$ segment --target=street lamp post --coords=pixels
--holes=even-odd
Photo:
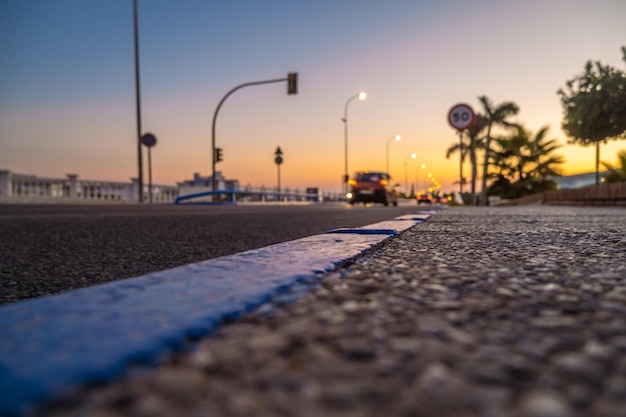
[[[388,175],[389,173],[389,144],[392,140],[399,141],[401,140],[401,136],[399,135],[395,135],[387,140],[386,145],[386,171]]]
[[[407,157],[404,162],[405,168],[405,196],[409,195],[408,194],[408,160],[411,159],[415,159],[417,154],[413,153]]]
[[[286,78],[275,79],[243,83],[231,89],[219,102],[213,115],[212,126],[212,144],[211,146],[212,150],[211,154],[212,162],[212,191],[217,191],[216,172],[217,153],[216,142],[216,124],[217,116],[222,105],[229,96],[238,90],[245,87],[286,81],[288,85],[287,95],[297,94],[297,81],[298,77],[297,73],[289,73]]]
[[[346,190],[346,185],[348,181],[349,177],[348,170],[348,111],[348,104],[353,100],[357,98],[362,101],[367,98],[367,94],[365,92],[361,92],[358,94],[350,97],[346,102],[344,109],[344,117],[342,120],[344,123],[344,172],[343,185],[344,193]]]
[[[426,181],[426,185],[425,187],[428,192],[432,193],[432,190],[431,192],[432,187],[429,187],[429,185],[428,181]],[[432,182],[433,175],[431,174],[433,173],[428,173],[427,175],[428,179]]]

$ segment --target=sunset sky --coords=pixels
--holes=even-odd
[[[217,120],[217,146],[223,148],[224,160],[216,167],[227,177],[255,187],[277,185],[274,151],[279,145],[284,153],[281,177],[283,187],[316,187],[328,191],[339,191],[344,170],[344,107],[348,99],[362,90],[368,93],[367,101],[353,100],[348,107],[349,171],[385,169],[387,140],[398,133],[403,139],[389,143],[390,173],[404,190],[405,172],[409,183],[424,181],[421,163],[450,191],[458,189],[458,155],[446,160],[446,149],[459,138],[446,120],[448,109],[462,101],[480,110],[477,96],[486,95],[496,104],[511,100],[520,106],[518,121],[534,132],[549,124],[551,136],[563,142],[564,174],[594,171],[594,149],[567,144],[561,128],[562,108],[556,91],[582,72],[587,59],[596,60],[624,70],[620,47],[626,45],[625,0],[476,0],[349,0],[285,1],[139,0],[140,47],[143,131],[154,133],[159,141],[152,152],[153,178],[157,184],[172,184],[192,177],[194,172],[211,175],[211,121],[218,102],[232,88],[241,83],[286,77],[288,72],[299,72],[299,94],[287,96],[285,83],[249,87],[236,92],[224,104]],[[132,0],[0,0],[0,169],[46,177],[61,177],[74,172],[82,179],[127,181],[137,175],[137,161]],[[626,140],[602,145],[601,160],[613,163]]]

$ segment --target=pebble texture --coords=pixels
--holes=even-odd
[[[85,390],[37,414],[49,416],[272,416],[316,416],[559,417],[626,417],[626,209],[547,207],[451,208],[389,241],[379,252],[363,257],[355,264],[330,276],[297,302],[284,303],[279,299],[202,341],[188,354],[165,359],[159,369],[140,373],[108,387]]]

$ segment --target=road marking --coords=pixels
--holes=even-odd
[[[110,381],[122,375],[128,365],[137,362],[148,364],[155,362],[161,355],[181,348],[187,339],[205,336],[226,321],[234,320],[300,285],[319,282],[323,275],[358,257],[392,236],[424,221],[429,214],[422,212],[355,229],[343,229],[175,268],[138,277],[70,291],[56,295],[9,304],[0,308],[0,415],[25,415],[44,402],[66,395],[84,384]]]

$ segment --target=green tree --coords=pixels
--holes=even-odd
[[[582,74],[566,82],[566,89],[558,89],[557,93],[560,97],[564,113],[562,128],[571,139],[571,143],[587,146],[592,144],[596,144],[596,184],[599,184],[600,143],[612,139],[624,138],[626,133],[626,73],[607,65],[602,65],[598,60],[594,63],[588,61]],[[623,58],[626,63],[626,48],[622,47]]]
[[[618,162],[620,166],[616,168],[610,164],[602,161],[602,163],[608,171],[610,172],[603,177],[604,182],[609,183],[613,183],[622,182],[626,181],[626,150],[623,150],[618,153]]]
[[[519,108],[514,102],[504,102],[495,107],[486,96],[479,96],[479,100],[483,107],[484,113],[487,120],[487,130],[484,142],[484,148],[485,154],[483,168],[481,199],[480,204],[487,205],[487,187],[488,169],[491,156],[491,151],[492,131],[496,126],[508,128],[517,126],[516,124],[508,121],[508,118],[519,113]]]

